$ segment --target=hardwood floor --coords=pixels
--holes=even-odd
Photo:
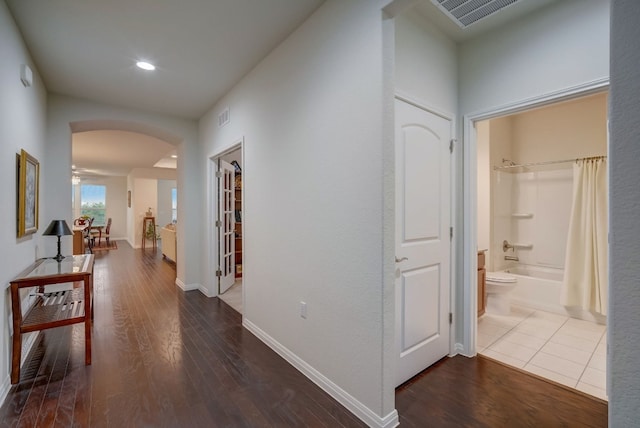
[[[494,428],[545,427],[607,427],[607,402],[550,381],[532,376],[528,373],[485,357],[468,358],[460,356],[442,360],[401,386],[396,391],[396,408],[400,414],[400,427],[489,427]]]
[[[293,427],[361,427],[365,425],[242,327],[240,314],[220,300],[207,298],[197,291],[184,293],[174,285],[175,265],[164,262],[158,252],[133,250],[124,242],[119,242],[118,249],[97,253],[94,272],[95,316],[93,331],[93,365],[84,366],[84,328],[81,324],[45,331],[40,335],[22,370],[20,383],[12,387],[0,411],[0,425],[16,427]],[[397,390],[396,401],[402,426],[426,427],[453,426],[493,427],[508,426],[606,426],[606,403],[533,378],[489,360],[456,357],[444,360]]]

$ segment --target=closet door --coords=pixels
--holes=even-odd
[[[396,282],[395,286],[396,306],[396,342],[397,362],[396,385],[401,384],[449,353],[450,321],[450,281],[451,245],[450,241],[451,159],[450,149],[451,121],[402,101],[396,100],[395,160],[396,164]]]

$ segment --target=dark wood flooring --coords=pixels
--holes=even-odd
[[[365,425],[242,327],[240,315],[219,299],[205,297],[199,292],[182,293],[174,284],[175,266],[162,260],[158,252],[131,249],[125,242],[119,242],[118,249],[96,253],[95,271],[95,317],[93,331],[93,365],[84,366],[84,328],[81,324],[44,331],[39,337],[23,368],[20,383],[12,387],[0,411],[0,426],[48,427],[360,427]],[[486,359],[455,357],[443,361],[396,390],[396,403],[402,426],[419,427],[501,427],[606,426],[606,403],[529,376]]]
[[[468,358],[460,356],[442,360],[401,386],[396,391],[396,408],[400,414],[400,427],[474,427],[509,428],[532,427],[542,428],[561,427],[606,427],[608,406],[605,401],[534,376],[485,357]]]

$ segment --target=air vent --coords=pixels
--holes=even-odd
[[[221,112],[218,117],[218,123],[219,127],[221,127],[229,123],[230,119],[230,117],[229,108],[227,108]]]
[[[465,28],[515,3],[520,0],[430,0],[461,28]]]

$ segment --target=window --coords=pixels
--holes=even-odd
[[[175,223],[177,222],[177,189],[172,187],[171,191],[172,211],[172,222]]]
[[[94,218],[94,225],[106,225],[106,186],[102,185],[94,185],[82,184],[80,197],[81,205],[81,215],[86,215]]]

